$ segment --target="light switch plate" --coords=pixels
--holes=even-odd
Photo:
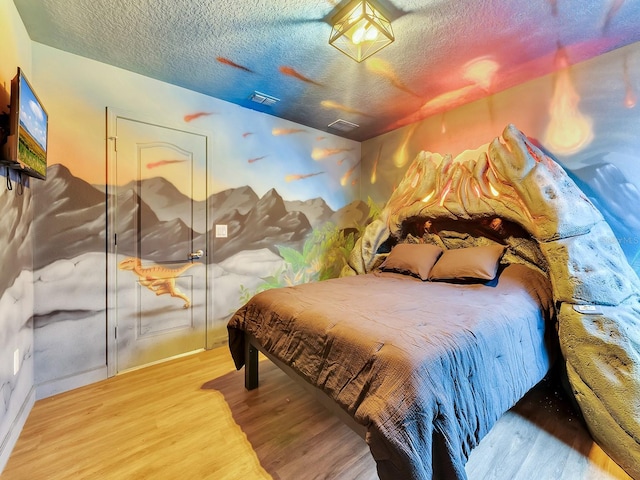
[[[228,234],[227,225],[225,224],[216,224],[215,227],[215,237],[218,238],[227,238]]]

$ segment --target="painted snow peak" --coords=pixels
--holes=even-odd
[[[599,212],[561,167],[537,148],[526,136],[512,125],[507,125],[501,136],[477,150],[465,152],[456,158],[425,152],[419,154],[378,218],[369,225],[352,252],[345,274],[369,272],[379,265],[390,245],[407,240],[410,232],[412,240],[432,243],[443,242],[447,249],[501,241],[508,246],[506,259],[533,265],[548,275],[552,284],[557,311],[559,340],[572,390],[593,436],[606,452],[634,478],[640,478],[640,339],[640,280],[629,264],[616,237]],[[509,242],[507,237],[496,240],[486,233],[492,225],[516,224],[522,227],[525,248],[515,247],[523,242]],[[425,225],[417,240],[410,226]],[[434,232],[433,225],[447,224],[448,232]],[[452,224],[460,228],[452,233]]]

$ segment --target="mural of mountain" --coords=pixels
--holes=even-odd
[[[364,202],[360,200],[354,201],[332,214],[329,220],[337,226],[341,230],[348,230],[357,229],[367,223],[370,211],[368,205]]]
[[[198,247],[206,245],[205,234],[192,231],[180,218],[173,218],[169,220],[161,221],[152,209],[145,202],[141,201],[135,190],[130,189],[122,191],[118,198],[118,208],[119,216],[117,220],[116,231],[118,235],[117,245],[118,253],[128,256],[134,256],[157,262],[172,262],[181,263],[187,261],[189,253]],[[139,241],[141,246],[139,252],[137,243],[138,239],[135,234],[136,221],[140,221],[141,228]]]
[[[285,201],[285,206],[288,212],[296,212],[294,211],[302,212],[307,218],[312,227],[316,228],[330,219],[334,212],[321,197],[304,201]]]
[[[181,192],[169,181],[162,177],[155,177],[153,178],[127,184],[125,187],[135,191],[139,191],[144,201],[155,214],[160,221],[168,221],[176,219],[180,219],[186,224],[190,224],[193,217],[194,221],[193,230],[199,233],[206,233],[206,224],[200,224],[197,219],[205,218],[204,214],[206,207],[206,201],[196,201],[192,202],[190,198]]]
[[[35,203],[37,207],[34,212],[34,223],[39,239],[35,249],[34,269],[38,269],[59,259],[68,259],[87,252],[105,252],[106,219],[105,212],[105,194],[86,182],[72,175],[66,167],[60,164],[48,166],[47,179],[35,188]]]
[[[17,193],[17,187],[14,182],[14,190],[10,191],[5,188],[0,193],[0,231],[0,243],[3,247],[2,264],[3,273],[0,277],[0,298],[5,290],[13,284],[23,268],[31,266],[32,258],[32,245],[29,233],[30,221],[23,218],[26,216],[31,219],[34,201],[30,192],[26,187],[22,196]],[[6,182],[6,176],[0,176],[1,182]],[[40,180],[32,180],[32,185]],[[14,180],[13,174],[10,180]]]
[[[191,207],[193,209],[193,218],[204,218],[203,214],[208,205],[210,217],[208,221],[208,228],[212,229],[219,219],[234,210],[238,210],[241,214],[246,214],[257,202],[259,198],[252,188],[245,186],[226,190],[210,195],[207,201],[193,201],[181,192],[168,180],[162,177],[153,178],[127,184],[124,188],[139,189],[144,200],[161,222],[180,218],[186,225],[190,223],[192,215]],[[204,225],[195,224],[193,227],[196,232],[204,234],[207,230]]]
[[[245,214],[236,209],[230,211],[218,219],[217,223],[226,224],[228,229],[228,238],[215,238],[214,245],[213,261],[218,262],[244,250],[254,250],[265,248],[273,250],[279,245],[286,245],[293,248],[300,248],[306,237],[311,231],[311,226],[305,215],[300,212],[287,212],[283,198],[272,188]]]
[[[640,229],[640,210],[628,207],[640,205],[640,192],[636,186],[628,181],[618,167],[610,163],[599,162],[570,172],[578,185],[589,197],[592,202],[600,211],[613,230],[629,262],[636,272],[640,272],[640,239],[637,234]]]
[[[38,206],[33,218],[41,238],[47,239],[37,245],[33,268],[39,269],[60,259],[70,259],[89,252],[105,252],[107,216],[105,207],[106,195],[83,180],[76,177],[63,165],[58,164],[49,167],[47,180],[38,188],[36,202]],[[200,240],[203,234],[192,233],[182,220],[174,218],[166,221],[160,220],[152,208],[140,200],[134,190],[130,188],[123,190],[118,201],[120,215],[115,230],[120,235],[118,241],[119,253],[126,255],[137,255],[134,245],[133,232],[133,223],[138,216],[143,220],[141,236],[148,260],[166,260],[165,253],[167,249],[167,239],[171,239],[170,251],[181,253],[180,261],[184,260],[191,247],[188,242],[192,235],[195,241]],[[159,204],[158,199],[151,196],[152,200]]]
[[[231,212],[235,210],[242,215],[246,214],[255,206],[259,199],[258,195],[254,192],[252,188],[247,186],[237,188],[229,189],[213,194],[209,196],[208,203],[210,210],[210,226],[221,223],[220,219],[227,216]]]
[[[196,201],[192,202],[190,198],[182,193],[168,180],[161,176],[136,182],[130,182],[124,188],[140,189],[145,202],[155,214],[160,221],[168,221],[180,218],[187,225],[191,216],[190,203],[193,203],[193,209],[194,217],[200,217],[205,208],[209,207],[209,229],[213,229],[214,225],[224,223],[223,219],[228,217],[234,210],[244,216],[256,206],[260,198],[251,187],[245,186],[224,190],[210,195],[207,201]],[[306,202],[300,201],[285,202],[288,211],[299,211],[303,213],[309,218],[308,213],[320,219],[320,223],[326,221],[329,217],[333,213],[322,199],[314,199]],[[194,230],[203,234],[206,230],[204,226],[194,225]]]
[[[334,213],[322,199],[286,203],[273,188],[260,199],[250,187],[240,187],[219,192],[210,196],[207,202],[196,202],[201,209],[208,203],[211,213],[210,224],[227,224],[229,237],[214,239],[213,252],[208,262],[218,262],[242,251],[267,248],[276,253],[278,244],[300,249],[312,227],[304,211],[313,217],[314,223],[318,225],[328,217],[337,224],[350,226],[366,217],[368,210],[363,202],[355,202]],[[104,252],[106,239],[106,215],[105,202],[108,198],[105,192],[76,177],[65,166],[57,164],[49,167],[47,180],[40,185],[37,192],[38,211],[34,214],[38,230],[47,241],[38,246],[34,268],[39,269],[59,259],[70,259],[87,252]],[[155,261],[166,260],[166,251],[178,252],[181,260],[190,249],[189,239],[193,236],[194,242],[204,244],[204,232],[191,231],[179,214],[179,205],[186,206],[190,200],[162,177],[140,181],[139,185],[131,184],[120,190],[118,201],[120,213],[116,227],[119,253],[134,256],[133,222],[139,217],[142,222],[143,257]],[[145,201],[140,200],[136,192],[137,187],[144,192]],[[167,239],[172,239],[171,244],[167,244]]]

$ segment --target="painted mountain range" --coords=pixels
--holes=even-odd
[[[210,231],[215,224],[224,223],[224,218],[230,211],[237,210],[239,214],[245,215],[253,208],[260,199],[251,187],[246,186],[226,190],[213,194],[205,201],[193,201],[194,214],[197,217],[209,207],[209,217],[207,227]],[[179,218],[188,223],[187,215],[190,215],[189,204],[191,200],[168,181],[161,177],[155,177],[138,183],[137,189],[144,183],[146,201],[150,204],[160,220],[164,221]],[[331,220],[335,213],[321,197],[304,201],[297,200],[289,201],[283,200],[287,212],[302,212],[306,217],[313,229],[327,221]],[[206,230],[205,225],[194,225],[194,230],[203,234]],[[124,188],[135,189],[137,185],[132,181]]]
[[[13,173],[7,172],[4,176],[0,176],[3,183],[7,181],[6,175],[12,175],[8,180],[12,185],[13,190],[4,189],[0,194],[0,210],[2,214],[0,218],[0,243],[3,247],[2,265],[3,273],[0,277],[0,298],[6,289],[12,285],[25,266],[31,266],[32,258],[32,237],[29,233],[33,208],[33,197],[26,187],[21,195]],[[35,179],[32,184],[40,181]]]
[[[207,261],[217,263],[241,251],[267,248],[276,252],[278,244],[299,249],[312,229],[330,220],[341,228],[351,228],[364,224],[370,211],[364,202],[355,201],[334,213],[321,198],[302,201],[286,201],[273,189],[260,197],[249,187],[244,186],[212,194],[206,201],[193,202],[194,216],[209,208],[208,227],[210,231],[215,224],[227,224],[228,238],[214,238],[213,253]],[[105,202],[111,201],[104,191],[76,177],[63,164],[49,166],[47,180],[37,188],[37,208],[34,217],[40,237],[48,240],[37,245],[34,269],[41,268],[59,259],[69,259],[88,252],[104,252],[107,239]],[[137,255],[129,245],[134,245],[132,234],[134,221],[139,218],[143,219],[141,233],[148,260],[156,260],[153,252],[161,251],[170,237],[174,251],[190,251],[190,240],[203,244],[206,230],[202,224],[189,228],[183,215],[191,215],[189,208],[191,200],[164,178],[158,177],[120,188],[117,201],[120,214],[114,229],[118,236],[119,253],[126,255]],[[144,189],[144,202],[137,194]]]
[[[615,234],[632,268],[640,275],[640,238],[637,233],[640,229],[640,212],[636,207],[640,202],[640,192],[636,186],[628,180],[620,169],[615,164],[597,161],[592,164],[570,172],[574,180],[603,215]]]

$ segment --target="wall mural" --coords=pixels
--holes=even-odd
[[[209,237],[211,249],[207,258],[213,298],[213,335],[219,345],[226,341],[226,320],[250,296],[263,289],[337,276],[370,214],[370,206],[359,199],[360,143],[328,134],[43,46],[35,45],[35,61],[50,80],[38,83],[39,96],[45,101],[51,118],[50,161],[47,180],[35,185],[37,206],[34,222],[37,236],[48,240],[39,244],[34,264],[36,300],[34,323],[36,343],[36,384],[40,384],[105,366],[106,350],[105,256],[107,213],[110,189],[106,189],[104,146],[104,105],[157,117],[159,123],[207,133],[211,146],[208,196],[203,191],[192,196],[180,173],[185,164],[182,158],[158,158],[143,164],[140,171],[119,172],[119,202],[132,202],[144,217],[142,232],[149,254],[139,262],[137,251],[119,238],[117,265],[133,282],[137,280],[147,301],[171,315],[176,310],[193,310],[196,315],[204,314],[203,306],[190,297],[182,279],[189,276],[191,269],[173,281],[168,269],[179,268],[179,264],[157,265],[154,255],[169,239]],[[183,217],[194,208],[195,213],[208,211],[207,225],[186,226],[192,223]],[[132,216],[119,216],[115,232],[131,231]],[[213,238],[216,224],[227,226],[227,238]],[[127,84],[123,91],[114,91],[113,84]],[[201,165],[195,175],[206,175],[205,165]],[[84,106],[71,109],[69,104]]]
[[[34,361],[33,314],[34,298],[32,264],[33,249],[32,220],[34,209],[34,199],[30,188],[21,189],[16,183],[19,179],[16,173],[0,167],[0,359],[0,472],[7,459],[19,432],[21,422],[25,420],[31,404],[36,399],[33,390],[33,365]],[[17,46],[30,41],[25,29],[13,24],[19,17],[12,2],[0,2],[0,100],[0,113],[6,113],[6,107],[10,102],[10,81],[16,73],[16,65],[22,62],[28,68],[28,51]]]
[[[2,270],[0,274],[0,439],[11,429],[13,420],[18,416],[22,401],[29,396],[32,384],[33,346],[32,321],[33,301],[33,275],[31,271],[32,245],[30,231],[33,203],[31,193],[27,187],[21,195],[17,194],[15,183],[17,179],[13,173],[7,174],[4,170],[0,176],[2,188],[0,192],[0,211],[4,212],[0,217],[0,245],[2,245]],[[14,185],[14,190],[10,191],[5,188],[7,179]],[[14,363],[17,359],[19,370],[14,373]]]
[[[285,200],[274,188],[259,197],[249,185],[214,193],[200,206],[213,212],[206,232],[192,232],[186,236],[206,235],[217,224],[227,224],[229,237],[215,240],[209,262],[213,268],[214,284],[214,321],[222,337],[226,334],[226,321],[248,296],[262,289],[293,284],[336,276],[342,268],[358,234],[365,225],[370,209],[363,201],[353,201],[334,212],[321,197],[307,200]],[[106,238],[105,194],[101,190],[74,176],[64,165],[49,166],[48,179],[38,188],[38,195],[49,208],[39,210],[35,219],[38,231],[50,238],[39,253],[36,265],[36,285],[49,297],[60,298],[60,302],[48,302],[49,311],[39,308],[35,320],[36,335],[63,341],[55,332],[73,317],[76,323],[91,322],[103,311],[90,309],[86,303],[63,293],[80,290],[98,256],[103,256]],[[174,228],[181,211],[177,206],[188,200],[165,178],[157,177],[142,181],[158,193],[153,202],[141,206],[146,218],[143,236],[165,243],[167,237],[175,234]],[[139,258],[122,258],[118,267],[139,277],[140,283],[155,295],[168,294],[176,298],[176,306],[190,308],[190,301],[175,284],[169,269],[161,265],[142,269]],[[41,364],[38,360],[37,378],[59,374],[60,363]],[[85,353],[97,364],[103,360],[103,350]],[[179,269],[177,276],[195,264],[190,263]],[[95,277],[91,283],[94,287],[100,279]],[[102,295],[101,290],[96,288],[94,295]],[[60,219],[64,219],[64,229],[60,228]],[[125,252],[121,255],[132,255],[136,252]],[[63,322],[62,311],[68,317]]]
[[[362,143],[363,192],[380,203],[387,200],[397,186],[411,161],[421,150],[457,154],[465,150],[475,149],[501,133],[501,125],[512,123],[527,134],[537,146],[561,165],[601,212],[611,227],[632,268],[640,274],[640,212],[628,206],[640,204],[640,137],[636,134],[640,123],[640,112],[637,107],[637,93],[640,89],[640,44],[633,44],[584,63],[572,65],[563,48],[559,47],[555,60],[564,68],[557,73],[430,118]]]
[[[229,237],[213,239],[210,262],[216,334],[223,340],[228,316],[254,293],[261,289],[335,277],[366,223],[387,200],[417,153],[422,150],[456,153],[479,146],[499,134],[504,125],[511,122],[534,139],[569,172],[602,211],[636,272],[640,271],[640,215],[627,206],[638,204],[640,138],[635,134],[640,120],[634,99],[640,72],[640,46],[632,45],[560,72],[407,126],[360,144],[336,137],[47,47],[34,43],[34,83],[51,116],[49,179],[33,182],[31,189],[36,194],[33,227],[38,243],[33,264],[35,354],[35,384],[42,385],[105,366],[106,353],[105,248],[106,242],[104,105],[139,111],[207,132],[213,142],[209,197],[195,199],[198,207],[210,210],[209,223],[204,231],[192,231],[194,236],[210,234],[217,223],[227,225]],[[145,188],[157,194],[144,207],[150,236],[166,236],[172,226],[180,225],[180,204],[187,200],[170,172],[181,164],[168,158],[148,166],[143,173]],[[555,103],[560,119],[554,128],[570,132],[577,123],[590,128],[590,136],[551,135],[550,120]],[[146,293],[182,311],[186,299],[150,291],[151,279]],[[588,120],[568,124],[576,109]],[[137,255],[133,252],[124,252],[118,262]]]
[[[353,201],[334,211],[322,197],[305,200],[286,200],[274,189],[270,189],[260,198],[249,185],[213,193],[201,206],[213,212],[206,232],[193,232],[187,236],[206,235],[217,224],[227,224],[229,237],[215,240],[209,262],[213,268],[214,286],[214,311],[218,334],[224,336],[227,318],[241,305],[245,298],[262,289],[293,284],[336,276],[342,268],[358,234],[365,225],[370,209],[363,201]],[[37,231],[49,239],[39,252],[36,264],[36,288],[49,299],[56,298],[60,300],[40,303],[35,319],[36,337],[55,339],[51,347],[61,354],[60,343],[64,343],[70,321],[82,330],[96,326],[94,321],[104,315],[103,300],[95,302],[104,290],[97,287],[99,282],[104,282],[104,272],[91,273],[95,265],[103,263],[106,230],[105,192],[76,177],[63,164],[49,166],[47,181],[38,187],[39,202],[49,207],[38,210],[35,220]],[[186,200],[170,181],[162,177],[145,180],[158,194],[155,202],[141,206],[147,218],[142,236],[164,242],[170,234],[181,209],[175,207]],[[139,259],[125,256],[136,252],[124,252],[118,267],[139,277],[140,283],[155,295],[168,294],[176,299],[176,306],[190,308],[190,299],[180,292],[166,267],[141,268]],[[60,375],[61,362],[52,362],[46,351],[39,351],[36,372],[40,381]],[[67,293],[85,289],[88,280],[93,292],[92,299],[98,310],[90,307],[91,300],[84,301]],[[104,350],[91,347],[84,353],[85,361],[90,360],[97,365],[104,361]],[[189,263],[180,269],[178,275],[195,264]],[[74,351],[83,350],[82,346],[75,345]],[[85,338],[91,338],[93,334],[86,332]],[[86,328],[78,325],[87,322]],[[72,370],[74,362],[67,365]]]

